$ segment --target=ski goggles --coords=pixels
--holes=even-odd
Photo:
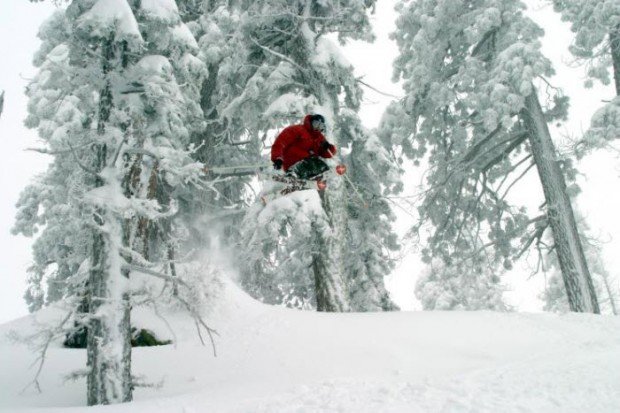
[[[319,131],[322,133],[324,133],[326,129],[326,125],[324,120],[318,119],[314,119],[311,124],[313,128],[314,129]]]

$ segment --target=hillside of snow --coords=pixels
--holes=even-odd
[[[64,349],[57,342],[48,352],[46,362],[40,377],[41,394],[32,386],[26,387],[36,373],[36,366],[30,367],[36,356],[26,344],[16,342],[10,337],[31,335],[37,323],[62,317],[57,309],[51,308],[0,326],[0,411],[67,412],[164,412],[168,413],[227,412],[620,412],[620,318],[578,314],[559,315],[480,312],[414,312],[337,314],[306,312],[264,305],[251,299],[231,282],[226,282],[214,306],[205,317],[218,331],[216,358],[210,347],[201,345],[192,319],[180,312],[169,312],[161,318],[145,310],[133,311],[134,323],[154,330],[160,337],[174,339],[175,345],[133,349],[133,373],[156,387],[137,388],[134,403],[85,408],[85,379],[65,381],[66,375],[85,367],[85,350]]]

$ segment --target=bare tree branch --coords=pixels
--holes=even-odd
[[[28,151],[29,151],[50,155],[57,155],[61,154],[70,153],[74,150],[76,149],[80,149],[87,146],[89,146],[94,142],[90,142],[84,143],[76,147],[64,149],[52,150],[44,148],[27,148],[23,150]]]
[[[545,231],[549,226],[548,222],[543,225],[537,226],[537,227],[532,235],[525,243],[520,250],[515,256],[518,259],[526,252],[535,240],[539,240],[540,241]],[[539,243],[536,244],[539,245]]]
[[[505,199],[509,192],[515,184],[523,178],[530,170],[532,168],[536,165],[535,162],[531,162],[529,166],[508,186],[505,191],[501,198],[502,202]]]
[[[75,311],[69,311],[67,314],[56,327],[49,329],[44,331],[43,334],[45,334],[45,339],[42,345],[39,355],[35,360],[32,365],[33,366],[38,364],[37,370],[34,377],[32,381],[23,388],[21,392],[23,394],[29,387],[34,385],[37,391],[41,394],[41,389],[40,384],[38,380],[43,368],[46,358],[49,347],[52,342],[58,335],[59,331],[61,331],[66,322],[71,318]]]
[[[174,297],[184,305],[193,317],[197,326],[200,339],[204,346],[204,344],[199,327],[201,326],[206,330],[212,345],[214,357],[217,357],[216,347],[213,335],[218,335],[217,331],[208,326],[196,309],[189,303],[178,295]],[[190,290],[193,289],[188,284],[179,278],[167,274],[163,274],[146,268],[137,267],[130,264],[123,264],[122,268],[127,271],[134,271],[149,275],[184,286]]]
[[[301,66],[297,63],[288,57],[271,49],[268,47],[261,45],[256,39],[252,38],[250,38],[253,43],[263,50],[269,53],[274,55],[279,58],[286,61],[294,66],[301,71],[304,72],[307,70]]]
[[[378,93],[382,95],[387,97],[391,97],[399,100],[403,98],[402,96],[398,96],[387,93],[380,90],[361,80],[361,78],[356,78],[356,82],[357,82]]]
[[[512,140],[511,144],[506,147],[502,152],[486,164],[482,169],[485,171],[489,170],[493,166],[500,162],[507,157],[519,146],[528,139],[528,134],[524,132],[518,134],[511,139]]]

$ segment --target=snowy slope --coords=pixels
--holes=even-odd
[[[283,309],[257,303],[228,282],[208,320],[221,334],[217,341],[218,356],[214,358],[211,349],[200,344],[193,322],[180,313],[165,315],[175,334],[158,318],[144,311],[135,312],[134,320],[155,330],[162,336],[176,339],[177,346],[136,349],[133,354],[134,374],[146,376],[149,382],[161,382],[161,388],[137,388],[133,404],[85,408],[85,380],[63,383],[62,376],[85,366],[85,351],[51,348],[40,381],[43,392],[39,394],[31,387],[20,393],[36,372],[29,367],[35,357],[25,345],[13,343],[5,337],[10,330],[24,335],[33,330],[34,317],[28,317],[0,326],[0,411],[72,412],[333,412],[517,412],[620,412],[620,319],[587,315],[505,314],[486,312],[418,312],[347,314],[327,314]],[[35,317],[48,320],[59,316],[58,311],[48,308]]]

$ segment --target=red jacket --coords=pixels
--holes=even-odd
[[[313,129],[310,120],[311,115],[307,115],[304,119],[303,124],[288,126],[278,135],[271,148],[271,158],[272,162],[280,158],[283,163],[283,170],[286,171],[294,164],[302,160],[312,156],[319,156],[325,158],[331,158],[336,152],[336,147],[330,144],[328,150],[322,149],[322,144],[327,141],[321,132]]]

